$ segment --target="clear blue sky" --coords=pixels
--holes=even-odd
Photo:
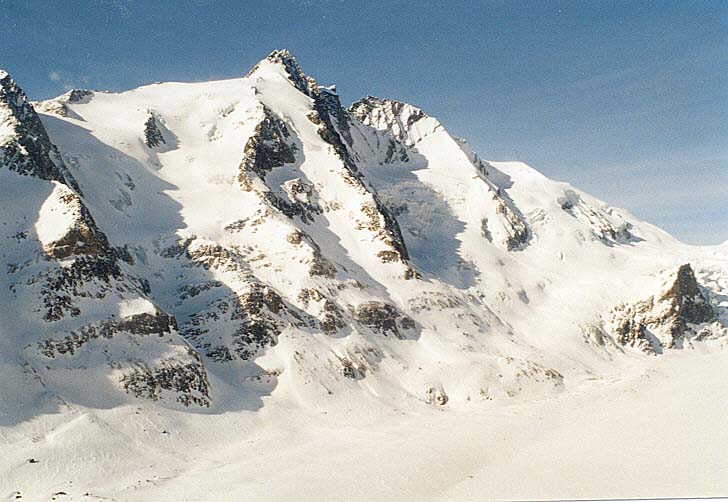
[[[174,0],[0,0],[0,67],[7,69],[35,100],[61,94],[68,86],[119,91],[155,81],[198,81],[240,76],[274,48],[290,48],[306,72],[323,84],[336,83],[345,104],[367,94],[409,101],[440,119],[451,132],[466,139],[485,159],[526,161],[549,176],[569,182],[662,227],[689,243],[719,243],[728,239],[728,0],[720,1],[438,1],[380,1],[310,0],[280,1]]]

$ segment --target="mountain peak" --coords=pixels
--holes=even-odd
[[[262,63],[268,63],[281,66],[288,78],[298,90],[308,95],[309,91],[308,79],[301,69],[293,55],[286,49],[279,50],[275,49],[269,55],[254,66],[245,77],[251,77],[261,68]]]
[[[393,117],[398,116],[400,117],[404,115],[410,124],[427,116],[423,111],[415,106],[405,102],[368,95],[355,102],[350,105],[349,111],[358,116],[363,116],[371,113],[376,110],[382,113],[385,113]]]
[[[295,58],[288,49],[275,49],[265,58],[272,62],[281,62],[285,64],[288,64],[297,66],[297,62]]]
[[[3,102],[6,102],[8,95],[12,94],[16,94],[19,90],[22,94],[22,92],[10,75],[6,70],[0,69],[0,98],[2,98]]]
[[[348,111],[361,122],[376,129],[389,131],[399,140],[407,140],[412,125],[428,117],[423,111],[416,107],[407,103],[369,95],[351,104]],[[439,122],[432,121],[430,127],[436,127]]]
[[[672,300],[677,305],[676,310],[680,310],[680,316],[684,318],[688,322],[698,323],[707,322],[713,319],[714,313],[707,300],[701,291],[690,263],[681,265],[670,277],[671,286],[660,296],[660,301]]]
[[[8,72],[0,69],[0,107],[6,108],[11,115],[18,121],[22,120],[27,115],[32,114],[32,108],[23,90],[17,85]]]

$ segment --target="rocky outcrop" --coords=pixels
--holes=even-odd
[[[105,353],[110,371],[115,368],[121,371],[118,382],[122,389],[135,397],[158,400],[168,393],[175,400],[185,405],[210,406],[208,377],[201,360],[194,350],[179,341],[176,319],[157,308],[149,312],[144,312],[121,318],[113,317],[105,321],[84,325],[71,331],[61,338],[48,338],[37,343],[38,352],[46,358],[53,360],[82,357],[82,353]],[[137,350],[118,350],[125,342],[121,339],[126,339],[132,346],[147,347],[153,353],[163,349],[161,358],[145,357]]]
[[[240,166],[238,181],[244,190],[249,191],[253,189],[251,175],[264,180],[266,175],[272,170],[285,164],[295,162],[295,144],[288,144],[291,139],[291,134],[285,123],[281,120],[268,108],[264,106],[262,110],[263,118],[256,126],[254,132],[246,143],[244,150],[244,156]]]
[[[72,89],[65,94],[67,103],[78,104],[87,103],[91,100],[94,95],[93,91],[85,89]]]
[[[324,211],[318,204],[318,197],[313,186],[299,178],[289,180],[279,187],[270,187],[266,181],[266,176],[275,169],[296,162],[296,153],[298,149],[295,139],[285,122],[279,118],[268,108],[263,105],[262,109],[263,117],[246,143],[244,150],[244,156],[239,168],[238,181],[244,191],[256,191],[267,204],[289,218],[299,217],[304,223],[311,223],[316,215]]]
[[[68,267],[55,267],[39,273],[28,280],[27,285],[40,284],[39,294],[43,308],[43,320],[48,321],[58,321],[67,316],[76,317],[81,315],[82,310],[78,303],[85,298],[94,298],[102,300],[119,292],[135,292],[141,290],[141,281],[126,280],[115,256],[109,255],[85,256],[76,257]],[[94,294],[90,293],[91,289],[95,290]]]
[[[209,384],[204,367],[197,353],[191,348],[187,348],[186,352],[187,358],[183,359],[168,357],[151,366],[143,360],[136,360],[131,368],[125,371],[120,381],[125,391],[139,398],[158,400],[164,395],[165,391],[173,393],[177,401],[186,406],[200,406],[209,407],[211,403],[209,392]]]
[[[297,246],[305,245],[309,247],[311,255],[309,270],[310,276],[320,276],[330,278],[335,278],[337,270],[333,262],[323,256],[320,246],[307,234],[299,230],[297,230],[287,236],[287,241],[291,244]]]
[[[52,358],[62,355],[73,355],[88,343],[100,338],[109,339],[122,334],[129,334],[139,336],[162,336],[171,334],[177,330],[177,324],[175,318],[159,310],[149,313],[140,313],[126,318],[118,319],[113,318],[99,323],[85,325],[77,330],[73,330],[63,338],[59,339],[49,338],[38,343],[39,351],[46,357]]]
[[[105,234],[100,230],[80,197],[65,185],[55,182],[51,193],[38,211],[38,222],[34,227],[41,249],[50,267],[35,274],[25,283],[40,286],[39,294],[45,310],[43,317],[46,321],[58,321],[69,315],[75,317],[81,314],[80,304],[86,297],[95,296],[99,301],[117,292],[147,294],[145,283],[142,279],[124,275],[119,260],[119,251],[111,246]],[[56,264],[56,260],[63,260],[66,265],[61,267]]]
[[[493,196],[496,201],[496,214],[500,216],[499,220],[505,232],[506,236],[504,243],[509,251],[515,250],[527,243],[530,237],[529,229],[527,225],[511,206],[502,198],[500,191],[496,191]]]
[[[379,130],[387,129],[398,142],[411,143],[408,132],[412,125],[424,118],[427,117],[423,111],[409,104],[397,101],[371,96],[367,96],[352,104],[348,109],[351,114],[364,124]],[[407,159],[406,151],[395,142],[388,150],[387,158],[394,158],[396,153],[400,160]]]
[[[160,129],[157,118],[151,112],[145,124],[144,135],[145,143],[149,149],[154,148],[167,143]]]
[[[649,353],[662,353],[664,349],[682,348],[686,340],[690,340],[706,324],[716,320],[715,308],[710,304],[701,290],[690,264],[684,264],[668,275],[660,292],[642,301],[631,304],[622,304],[615,307],[610,313],[607,330],[619,344],[636,348]]]
[[[619,218],[613,216],[601,209],[596,209],[585,202],[580,195],[571,190],[566,190],[558,200],[562,209],[574,218],[581,220],[590,226],[595,237],[607,244],[614,243],[624,243],[634,239],[630,231],[632,226],[629,222],[623,221]]]
[[[80,116],[71,110],[68,106],[70,104],[82,104],[90,102],[94,95],[94,91],[81,89],[73,89],[54,99],[33,103],[34,108],[42,113],[71,118],[78,120],[83,120]]]
[[[284,328],[291,324],[286,318],[287,310],[281,297],[269,287],[256,283],[250,283],[246,290],[216,301],[205,309],[193,315],[181,328],[182,335],[189,340],[209,358],[222,362],[238,358],[245,361],[251,359],[264,347],[276,345],[278,337]]]
[[[351,135],[349,117],[341,105],[339,98],[334,88],[319,87],[315,80],[309,77],[309,93],[314,99],[314,111],[309,116],[310,121],[319,126],[318,131],[319,136],[332,147],[335,152],[350,172],[357,173],[358,169],[348,147],[352,147],[353,141]]]
[[[405,267],[405,278],[414,278],[418,275],[407,263],[408,253],[396,218],[381,201],[375,190],[362,178],[356,163],[356,156],[352,149],[351,116],[342,106],[334,87],[321,87],[314,79],[305,75],[288,51],[275,51],[249,72],[248,77],[254,77],[263,64],[274,64],[282,67],[286,76],[296,89],[312,99],[313,109],[308,115],[308,119],[317,127],[317,133],[330,147],[332,152],[341,162],[344,168],[339,171],[345,182],[366,198],[372,199],[360,208],[364,217],[356,221],[357,229],[366,229],[375,233],[377,239],[385,243],[390,249],[377,254],[382,262],[401,262]],[[241,187],[248,192],[257,189],[268,204],[290,218],[298,217],[305,223],[311,223],[317,215],[331,208],[319,203],[314,186],[302,178],[290,180],[280,187],[267,186],[265,176],[274,169],[295,162],[299,139],[294,137],[285,121],[263,105],[263,118],[246,144],[245,153],[238,179]]]
[[[31,175],[45,180],[62,182],[80,193],[79,186],[69,173],[56,147],[52,144],[44,127],[24,92],[14,81],[7,72],[0,70],[0,166],[24,175]]]
[[[107,238],[104,233],[99,230],[92,216],[77,194],[64,185],[58,184],[49,198],[40,209],[40,220],[48,219],[54,221],[54,228],[50,231],[55,234],[52,238],[45,239],[43,234],[39,235],[42,243],[44,252],[50,257],[57,259],[64,259],[76,255],[105,255],[111,258],[115,257],[115,252],[110,246]]]
[[[346,326],[343,311],[330,299],[316,289],[310,288],[301,290],[297,299],[303,304],[303,307],[309,312],[314,312],[319,320],[321,329],[327,334],[331,335],[335,334]]]
[[[391,335],[401,339],[407,338],[406,333],[415,329],[416,325],[414,321],[409,317],[400,312],[395,306],[383,302],[375,301],[370,301],[358,305],[352,309],[352,316],[356,321],[378,333],[385,336]]]
[[[426,392],[426,397],[425,402],[431,405],[444,406],[449,402],[449,398],[442,386],[440,385],[433,387],[429,387]]]

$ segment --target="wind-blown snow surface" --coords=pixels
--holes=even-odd
[[[728,462],[725,455],[728,383],[724,377],[728,353],[712,354],[676,353],[639,362],[616,377],[595,379],[578,390],[545,400],[512,402],[441,411],[428,408],[362,406],[358,403],[330,402],[315,411],[266,406],[258,412],[203,415],[165,411],[142,404],[106,410],[68,410],[63,414],[46,415],[3,434],[8,454],[1,458],[3,495],[12,501],[13,490],[20,490],[26,500],[51,500],[51,493],[66,492],[55,500],[281,501],[368,500],[436,501],[535,500],[725,496],[728,486]]]
[[[728,438],[722,425],[728,389],[724,383],[728,281],[728,247],[689,247],[660,230],[563,183],[550,180],[523,163],[484,162],[436,120],[408,104],[368,96],[344,110],[335,92],[306,77],[287,51],[275,51],[243,78],[216,82],[155,84],[119,94],[75,90],[35,106],[40,122],[4,72],[0,120],[3,289],[0,328],[0,496],[65,500],[294,500],[479,500],[483,498],[525,498],[708,495],[725,494],[728,462],[721,449]]]

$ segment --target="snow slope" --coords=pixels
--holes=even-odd
[[[728,390],[724,376],[728,352],[709,354],[678,352],[637,361],[629,371],[608,379],[593,379],[587,387],[546,400],[512,401],[443,412],[432,408],[365,406],[350,402],[330,403],[313,413],[269,405],[257,412],[204,415],[158,409],[146,403],[106,409],[68,409],[62,414],[47,414],[2,432],[5,453],[0,460],[0,494],[10,501],[19,491],[24,500],[51,500],[53,493],[66,492],[55,500],[281,501],[368,500],[431,501],[530,500],[725,496],[728,489],[725,416]],[[710,381],[709,390],[695,392]]]
[[[76,90],[32,106],[7,74],[0,75],[0,188],[3,219],[0,339],[0,439],[11,453],[0,465],[0,495],[16,490],[39,497],[57,490],[83,501],[84,491],[116,500],[133,500],[138,496],[202,501],[213,490],[216,500],[235,498],[242,489],[253,499],[315,498],[316,480],[339,465],[349,466],[329,487],[343,499],[383,498],[390,489],[407,498],[476,500],[479,492],[492,497],[626,495],[649,493],[650,487],[673,486],[666,494],[701,493],[726,467],[720,458],[708,459],[702,476],[691,474],[664,486],[669,477],[634,478],[624,491],[591,492],[578,479],[565,477],[551,490],[542,479],[519,487],[511,483],[527,455],[543,467],[564,436],[590,436],[593,420],[603,417],[606,439],[618,436],[628,411],[655,418],[657,435],[673,437],[676,425],[653,412],[657,406],[672,406],[668,417],[678,417],[691,404],[668,398],[718,374],[724,363],[728,301],[728,247],[688,247],[654,226],[518,162],[485,162],[437,121],[412,105],[369,96],[343,109],[335,90],[305,75],[288,51],[274,51],[243,78],[215,82],[155,84],[121,93]],[[577,471],[596,475],[615,458],[597,454],[593,469],[578,462],[581,442],[564,462]],[[721,435],[708,413],[720,413],[720,402],[699,402],[690,417]],[[387,463],[360,462],[341,453],[352,449],[377,452]],[[382,485],[361,484],[363,472],[387,465]],[[434,476],[432,466],[454,444],[453,464]],[[646,442],[635,431],[624,434],[624,455]],[[499,483],[454,478],[466,470]],[[412,461],[398,466],[395,450],[401,448]],[[45,457],[48,466],[22,463],[33,456]],[[665,454],[679,452],[681,442],[661,446]],[[562,408],[571,426],[551,415]],[[294,471],[297,483],[278,477]],[[518,439],[500,445],[499,434]],[[456,428],[465,432],[456,436],[441,432]],[[610,489],[604,477],[592,485]],[[484,450],[473,439],[483,434]]]

